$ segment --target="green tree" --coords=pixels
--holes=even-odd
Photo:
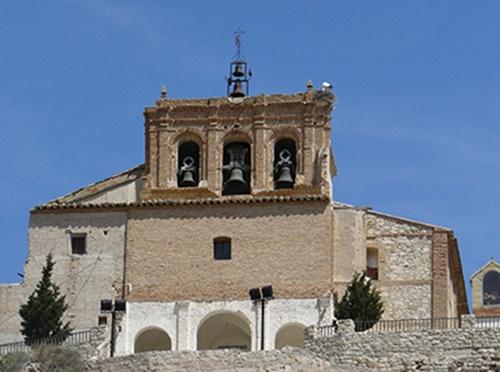
[[[49,338],[53,338],[60,342],[65,340],[72,330],[68,322],[63,325],[63,316],[68,307],[65,301],[65,296],[60,294],[60,288],[51,281],[52,272],[55,264],[50,253],[46,259],[46,263],[42,271],[42,277],[32,294],[30,295],[26,304],[21,305],[19,313],[22,318],[21,327],[21,331],[27,344],[31,344],[35,341]]]
[[[373,287],[371,279],[367,277],[365,272],[361,273],[355,273],[345,292],[340,301],[338,301],[338,297],[335,292],[335,316],[339,319],[351,319],[355,322],[357,331],[365,330],[372,327],[382,316],[384,309],[379,290]]]

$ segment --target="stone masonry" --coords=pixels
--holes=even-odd
[[[69,307],[66,317],[77,330],[96,326],[100,314],[99,301],[104,298],[125,298],[129,303],[160,308],[184,309],[186,303],[202,303],[214,313],[225,309],[212,309],[214,302],[231,308],[231,301],[248,301],[248,289],[272,284],[276,298],[282,301],[295,300],[301,307],[294,314],[309,314],[305,322],[273,312],[275,325],[285,320],[307,326],[320,323],[319,311],[310,309],[310,303],[322,303],[335,292],[341,295],[354,273],[367,270],[367,252],[377,251],[378,277],[374,282],[381,291],[385,306],[384,319],[419,318],[458,316],[468,312],[458,246],[451,230],[333,201],[333,178],[337,172],[331,142],[331,117],[336,98],[330,90],[309,89],[304,93],[237,98],[228,97],[174,100],[163,97],[145,111],[145,163],[36,207],[30,212],[29,251],[22,284],[0,285],[0,343],[21,339],[18,310],[38,281],[47,253],[53,253],[56,262],[54,280],[66,295]],[[222,195],[224,145],[235,141],[245,143],[250,150],[250,193],[243,195]],[[282,139],[293,142],[296,150],[295,183],[292,188],[274,188],[274,149]],[[194,142],[199,148],[199,183],[196,187],[177,187],[180,146],[187,141]],[[151,322],[140,329],[131,325],[126,332],[128,317],[124,318],[121,335],[127,335],[126,350],[130,352],[138,335],[151,327],[161,328],[162,313],[150,316]],[[179,311],[176,321],[175,335],[191,332],[185,339],[196,339],[197,320]],[[231,260],[214,260],[214,238],[231,238]],[[75,234],[85,235],[87,249],[83,255],[71,251],[71,237]],[[251,345],[257,345],[258,317],[252,316],[249,327],[253,332]],[[181,349],[189,347],[170,333],[172,344]]]
[[[341,321],[338,334],[327,337],[321,337],[317,328],[313,327],[306,330],[306,349],[327,360],[333,365],[342,365],[374,369],[381,371],[421,370],[432,371],[448,371],[448,367],[453,364],[457,367],[471,365],[480,365],[482,369],[492,363],[496,363],[495,371],[499,371],[500,365],[497,356],[500,350],[500,335],[499,328],[479,328],[474,326],[476,319],[472,316],[463,316],[462,321],[462,328],[434,330],[424,330],[401,332],[354,332],[354,324],[351,320]]]

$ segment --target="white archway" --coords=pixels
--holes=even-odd
[[[134,353],[137,353],[151,351],[164,351],[171,350],[171,339],[167,332],[160,328],[156,327],[150,327],[145,329],[138,333],[135,340],[134,347]]]
[[[276,334],[275,341],[275,349],[281,349],[286,346],[290,346],[300,348],[304,348],[304,331],[306,327],[299,323],[290,323],[281,327]]]
[[[197,337],[197,350],[235,349],[249,351],[251,348],[251,331],[248,319],[243,315],[233,312],[217,312],[210,315],[203,320],[198,328]]]

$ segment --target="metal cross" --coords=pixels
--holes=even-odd
[[[235,45],[237,49],[236,58],[238,58],[238,60],[241,56],[241,48],[242,50],[241,43],[241,37],[245,32],[239,26],[237,30],[237,31],[234,32],[235,36]]]

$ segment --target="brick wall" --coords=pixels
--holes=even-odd
[[[161,209],[138,209],[129,211],[126,281],[133,286],[129,298],[136,301],[219,300],[236,299],[248,299],[248,288],[272,284],[277,298],[314,298],[327,294],[331,287],[332,270],[331,225],[331,205],[327,202],[305,202],[301,203],[276,203],[245,205],[220,205],[173,207]],[[232,260],[213,260],[213,239],[220,236],[230,237],[232,241]]]

